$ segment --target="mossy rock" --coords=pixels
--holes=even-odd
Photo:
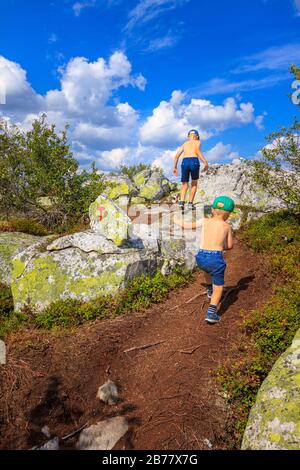
[[[31,248],[17,255],[13,260],[13,267],[11,277],[12,281],[11,286],[15,309],[19,310],[26,305],[30,305],[37,311],[41,311],[48,305],[59,300],[74,299],[85,301],[91,300],[102,294],[113,293],[126,286],[127,282],[137,274],[148,274],[156,270],[156,255],[148,250],[128,249],[114,253],[101,254],[95,251],[86,252],[76,246],[42,253],[37,248],[35,251]]]
[[[277,360],[270,373],[263,383],[258,393],[255,405],[251,410],[242,445],[242,449],[247,450],[300,450],[300,396],[299,392],[300,384],[300,329],[299,329],[290,348]]]
[[[0,282],[9,285],[10,283],[10,276],[12,265],[12,259],[18,252],[22,251],[31,245],[46,239],[46,237],[39,237],[27,234],[16,232],[0,232]]]

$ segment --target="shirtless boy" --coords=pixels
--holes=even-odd
[[[185,200],[190,178],[191,175],[191,188],[189,196],[189,203],[188,208],[194,210],[195,208],[193,203],[197,189],[199,177],[200,167],[199,157],[204,164],[204,171],[207,171],[208,167],[208,163],[201,151],[201,145],[198,131],[193,129],[188,132],[188,141],[181,146],[175,156],[173,172],[174,176],[178,176],[177,164],[180,157],[183,153],[183,160],[181,165],[182,175],[181,179],[182,185],[179,205],[183,211],[184,210]]]
[[[212,217],[203,219],[195,222],[185,222],[181,219],[174,217],[174,223],[184,228],[193,229],[202,226],[202,240],[200,249],[196,256],[197,265],[204,271],[205,280],[207,285],[207,293],[210,303],[205,320],[209,323],[215,323],[219,322],[221,318],[217,313],[224,287],[224,277],[226,265],[223,255],[223,251],[233,249],[233,239],[232,228],[226,221],[229,217],[235,206],[234,200],[226,196],[220,196],[215,199],[212,206]]]

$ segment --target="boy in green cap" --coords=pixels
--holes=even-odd
[[[222,296],[224,285],[224,277],[226,265],[223,255],[223,251],[233,249],[233,235],[231,226],[226,222],[235,207],[234,201],[230,198],[226,196],[220,196],[215,199],[212,205],[212,217],[203,219],[195,222],[184,222],[180,219],[174,217],[174,222],[181,227],[189,229],[195,229],[202,226],[202,239],[200,249],[196,256],[197,265],[204,271],[205,280],[207,285],[207,293],[210,303],[205,320],[209,323],[215,323],[219,322],[221,318],[217,313],[218,307]]]

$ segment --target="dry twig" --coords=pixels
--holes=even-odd
[[[122,352],[126,353],[131,352],[137,350],[141,350],[146,349],[153,346],[156,346],[165,342],[165,340],[161,341],[153,343],[143,345],[131,348]]]

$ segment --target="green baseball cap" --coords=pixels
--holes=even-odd
[[[235,205],[234,201],[230,198],[226,196],[220,196],[216,198],[215,199],[212,205],[212,208],[217,209],[219,209],[227,212],[231,212],[234,210],[235,206]]]

